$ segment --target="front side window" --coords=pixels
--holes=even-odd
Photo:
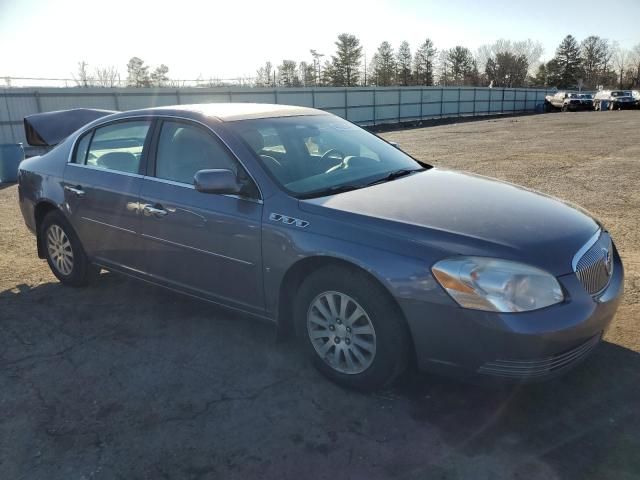
[[[193,184],[195,173],[204,169],[230,169],[238,174],[238,169],[235,161],[227,150],[203,128],[181,122],[171,121],[164,121],[161,128],[156,157],[156,166],[155,177],[187,184]]]
[[[423,169],[418,162],[378,137],[342,119],[328,115],[283,117],[233,121],[227,124],[255,153],[272,176],[290,193],[299,198],[320,196],[342,188],[346,189],[361,188],[385,179]]]
[[[78,145],[76,153],[76,162],[99,168],[129,173],[139,173],[140,163],[144,145],[150,127],[151,121],[132,121],[120,122],[97,128],[92,136],[88,150],[84,159],[80,158],[82,154],[83,143],[89,134],[82,138]]]

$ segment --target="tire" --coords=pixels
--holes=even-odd
[[[563,105],[561,108],[562,113],[563,112],[567,112],[568,110],[568,109],[567,105]]]
[[[85,286],[99,274],[99,268],[90,264],[78,237],[73,229],[61,212],[53,211],[46,215],[40,227],[39,235],[43,246],[47,262],[54,275],[64,284],[75,287]]]
[[[610,111],[613,111],[615,109],[614,104],[613,102],[609,102],[609,106],[608,107]]]
[[[391,385],[406,369],[410,358],[410,338],[406,324],[388,292],[363,273],[346,268],[330,266],[318,270],[304,280],[295,299],[294,318],[297,335],[306,354],[317,369],[329,379],[342,386],[362,391],[375,391]],[[333,310],[328,304],[333,299]]]

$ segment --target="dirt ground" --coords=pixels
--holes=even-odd
[[[382,134],[418,158],[441,167],[466,170],[515,182],[580,204],[602,220],[615,239],[626,267],[625,299],[604,343],[587,362],[561,379],[509,390],[473,386],[413,372],[391,391],[366,396],[343,390],[320,377],[301,357],[292,343],[276,343],[272,327],[198,301],[104,272],[97,284],[81,290],[62,287],[35,254],[35,240],[24,226],[16,203],[16,185],[0,185],[0,479],[307,478],[500,479],[640,479],[640,242],[640,111],[535,115],[393,131]]]

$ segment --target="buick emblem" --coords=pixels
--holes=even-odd
[[[611,275],[612,267],[612,259],[611,252],[608,248],[604,248],[602,249],[604,260],[604,264],[607,275]]]

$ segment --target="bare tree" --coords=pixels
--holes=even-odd
[[[623,80],[625,71],[627,67],[627,63],[629,58],[629,52],[623,48],[616,44],[613,57],[613,61],[618,75],[619,80],[618,84],[618,88],[623,89]]]
[[[72,74],[77,86],[86,88],[92,85],[94,81],[94,77],[89,73],[88,64],[86,61],[79,61],[78,64],[78,69],[75,75]]]
[[[628,73],[630,74],[632,87],[640,88],[640,43],[635,45],[630,52],[628,66]]]
[[[496,55],[501,54],[509,54],[515,57],[523,57],[528,66],[528,75],[534,75],[540,62],[541,57],[544,50],[542,43],[529,39],[518,41],[513,41],[505,39],[500,39],[492,44],[480,46],[478,49],[475,56],[478,67],[485,72],[489,59],[496,60]]]
[[[97,86],[111,88],[119,85],[120,81],[120,76],[118,70],[113,66],[103,68],[99,67],[95,69],[95,81]]]

